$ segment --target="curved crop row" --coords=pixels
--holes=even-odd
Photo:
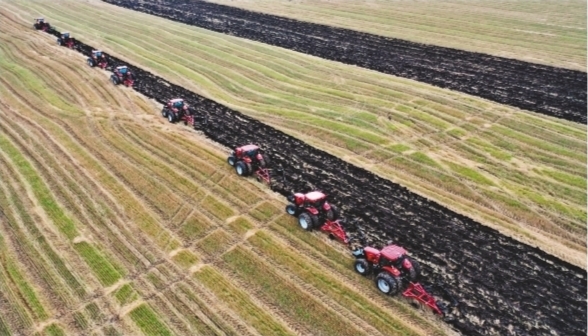
[[[246,143],[260,143],[270,154],[274,165],[282,167],[288,178],[286,182],[276,184],[274,190],[285,196],[292,190],[306,191],[317,188],[328,192],[333,200],[341,205],[350,222],[355,225],[356,233],[362,232],[367,242],[381,244],[392,238],[404,245],[425,264],[426,270],[453,286],[456,295],[463,302],[462,315],[451,323],[459,329],[468,333],[486,334],[497,331],[503,333],[513,329],[518,333],[541,333],[553,331],[568,335],[585,333],[585,324],[578,320],[578,316],[585,316],[586,308],[583,304],[586,290],[586,273],[580,269],[555,258],[537,249],[525,245],[417,195],[398,185],[352,165],[240,113],[196,94],[132,65],[127,64],[134,74],[136,79],[134,89],[162,103],[173,97],[183,97],[202,115],[207,117],[210,125],[201,130],[210,138],[228,147],[232,147]],[[93,48],[80,42],[77,50],[88,56]],[[552,283],[566,283],[566,288],[554,289]],[[113,64],[126,64],[123,60],[111,57]],[[547,317],[539,322],[535,320],[537,312]]]

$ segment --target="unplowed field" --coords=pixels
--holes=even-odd
[[[293,220],[283,213],[283,200],[255,182],[238,178],[225,162],[227,149],[184,127],[165,123],[159,112],[162,106],[127,88],[112,86],[105,71],[89,68],[80,53],[56,46],[54,36],[32,30],[29,22],[0,6],[0,241],[0,334],[27,335],[167,335],[171,334],[200,335],[438,335],[451,334],[444,325],[409,307],[408,303],[378,296],[371,283],[354,274],[348,252],[321,236],[300,231]],[[156,84],[144,78],[145,88]]]
[[[207,2],[200,0],[158,0],[148,1],[104,0],[110,3],[204,28],[277,46],[320,57],[403,77],[485,98],[497,102],[586,124],[586,83],[587,77],[585,72],[552,67],[510,59],[393,39],[342,28],[338,28],[290,19]]]
[[[554,333],[568,335],[585,333],[586,299],[586,272],[555,258],[539,250],[520,243],[497,232],[421,197],[396,184],[347,163],[253,119],[208,99],[202,97],[139,68],[129,65],[138,79],[134,89],[160,102],[173,97],[184,97],[203,115],[207,117],[209,125],[202,130],[208,137],[228,147],[251,142],[261,144],[270,154],[273,164],[284,169],[287,181],[277,184],[274,190],[286,196],[291,190],[307,191],[317,188],[327,191],[336,203],[341,204],[355,240],[380,245],[391,238],[409,248],[423,264],[429,280],[435,278],[449,284],[461,303],[456,319],[449,322],[466,334],[533,334]],[[93,47],[81,44],[79,50],[87,55]],[[216,233],[213,240],[226,241],[225,233]],[[113,57],[114,64],[126,63]],[[252,276],[257,274],[250,270],[244,272]],[[561,287],[553,287],[557,283],[566,285]],[[240,250],[236,257],[242,258]]]

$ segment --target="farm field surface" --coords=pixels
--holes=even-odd
[[[52,36],[33,31],[28,23],[0,5],[0,97],[0,279],[0,334],[29,335],[129,335],[133,334],[162,335],[180,334],[261,335],[335,334],[342,335],[442,335],[454,333],[429,316],[411,308],[406,302],[382,298],[350,268],[348,251],[319,236],[298,231],[293,220],[283,214],[284,203],[256,182],[238,178],[225,162],[226,150],[187,128],[166,123],[159,113],[161,106],[131,90],[111,85],[105,72],[87,67],[81,54],[57,46]]]
[[[336,1],[324,0],[207,0],[212,2],[259,12],[345,28],[422,43],[454,48],[555,66],[586,71],[586,18],[587,2],[583,0],[548,0],[544,1],[528,0],[506,0],[496,1],[474,0],[424,1],[400,0],[340,0]]]
[[[95,1],[88,4],[64,1],[59,3],[29,2],[27,7],[9,4],[16,14],[36,16],[31,11],[52,17],[54,24],[76,32],[76,36],[100,46],[115,55],[119,55],[194,91],[263,121],[330,153],[408,187],[454,210],[575,264],[585,267],[586,211],[586,126],[533,114],[441,89],[315,58],[133,12]],[[156,27],[165,27],[166,32],[156,33]],[[118,19],[122,14],[126,18],[124,22]],[[119,34],[125,32],[124,40]]]
[[[586,124],[587,102],[585,84],[587,80],[586,72],[547,66],[512,59],[390,38],[377,35],[250,11],[235,7],[216,4],[201,0],[166,0],[148,1],[126,0],[103,0],[109,3],[217,32],[268,44],[333,61],[344,63],[465,93],[503,104]]]
[[[566,334],[582,333],[585,324],[578,320],[585,310],[578,303],[585,301],[585,272],[510,239],[415,195],[386,180],[378,178],[270,128],[213,102],[204,100],[183,89],[151,75],[138,68],[132,67],[138,78],[136,90],[161,102],[170,96],[179,94],[201,104],[197,106],[198,112],[210,116],[212,124],[203,130],[208,137],[226,145],[233,145],[245,139],[258,140],[270,147],[272,155],[280,154],[275,162],[288,163],[287,171],[300,175],[303,179],[294,182],[297,188],[306,188],[304,180],[322,188],[331,188],[337,199],[350,206],[346,211],[361,220],[365,229],[370,228],[371,239],[382,241],[386,237],[396,237],[427,262],[427,268],[431,268],[458,287],[465,310],[459,323],[461,331],[488,334],[510,331],[547,332]],[[304,325],[311,325],[314,330],[302,333],[322,334],[332,332],[339,334],[356,333],[359,328],[353,316],[333,310],[348,318],[339,329],[332,329],[337,320],[310,302],[310,307],[295,304],[310,297],[321,298],[321,293],[329,293],[342,305],[359,316],[359,310],[348,304],[353,303],[365,306],[357,295],[350,298],[346,289],[321,276],[308,278],[308,273],[321,275],[327,269],[313,268],[307,260],[294,261],[308,250],[289,253],[286,245],[280,245],[282,235],[272,236],[271,228],[239,222],[245,229],[216,227],[202,241],[190,240],[195,246],[193,250],[186,246],[176,248],[173,233],[157,231],[149,222],[138,226],[150,236],[155,231],[158,238],[163,234],[163,243],[156,241],[175,263],[190,271],[197,284],[220,284],[223,289],[235,287],[208,271],[210,256],[214,267],[228,267],[230,275],[240,279],[249,279],[240,284],[255,292],[255,298],[286,314],[274,318],[284,322],[296,315]],[[74,249],[103,285],[111,285],[126,275],[124,268],[110,258],[110,249],[78,235],[75,224],[65,211],[58,210],[30,169],[11,149],[9,141],[4,143],[9,154],[32,185],[33,194],[41,199],[56,223],[57,230],[73,243]],[[344,268],[350,260],[335,250],[325,252],[317,237],[301,233],[291,221],[279,216],[282,204],[264,199],[247,212],[254,222],[265,222],[274,217],[284,230],[323,252],[329,259],[348,260],[340,263]],[[174,319],[161,318],[153,305],[140,302],[126,312],[136,329],[151,334],[183,333],[192,331],[177,325]],[[233,202],[225,196],[232,194],[245,202],[250,196],[240,197],[233,182],[220,196],[207,192],[197,202],[202,214],[210,214],[230,226],[235,219]],[[158,188],[157,198],[148,189],[155,179],[151,173],[137,174],[139,181],[131,186],[131,191],[146,199],[149,206],[163,218],[166,213],[172,220],[183,209],[171,210],[169,199],[161,200],[162,188]],[[149,159],[142,161],[137,157],[145,157],[146,153],[137,150],[134,155],[127,151],[120,157],[134,163],[133,168],[114,174],[121,179],[128,172],[139,172],[146,165],[150,172],[163,172],[158,176],[167,181],[174,175]],[[252,318],[250,314],[238,313],[258,332],[264,334],[280,334],[285,332],[278,326],[261,326],[251,320],[265,320],[266,316]],[[285,285],[283,279],[292,279],[285,272],[290,272],[304,281],[304,288],[309,289],[309,295],[296,294],[288,295],[282,294],[292,292],[291,287]],[[146,275],[156,292],[153,296],[161,298],[160,291],[168,288],[162,278],[171,273],[158,269],[159,273]],[[125,284],[115,294],[117,302],[135,301],[137,289]],[[29,26],[29,22],[19,19],[19,11],[8,8],[5,16],[12,19],[16,26]],[[216,297],[239,300],[238,306],[251,306],[243,302],[241,294],[230,294],[212,289]],[[276,265],[275,272],[266,272],[267,264],[251,258],[267,252],[272,258],[268,268]],[[51,98],[51,104],[61,108],[61,115],[75,115],[75,110]],[[361,181],[368,181],[374,188],[355,200]],[[568,284],[569,291],[544,290],[546,285],[559,282]],[[412,240],[407,229],[416,225],[411,219],[419,223],[419,228],[430,228],[432,232],[413,232]],[[51,323],[44,329],[47,334],[58,334],[62,329],[58,323]],[[136,141],[145,141],[152,136],[150,129],[141,134],[140,130],[134,133]],[[170,127],[162,127],[174,135],[156,143],[175,144],[177,135]],[[124,139],[105,135],[113,148],[119,149]],[[247,243],[233,243],[231,231],[242,233]],[[191,152],[191,146],[187,145],[187,151],[199,158],[215,162],[196,148],[196,153]],[[485,272],[494,256],[496,267],[491,276]],[[383,333],[410,333],[395,326]],[[546,317],[538,324],[532,323],[534,314],[541,314]],[[214,172],[209,179],[215,184],[223,184],[224,177],[217,181]],[[106,122],[101,126],[105,134],[114,127]],[[140,110],[137,117],[133,116],[132,122],[147,118]],[[225,252],[219,257],[226,265],[218,265],[215,252]],[[9,65],[19,80],[27,77]],[[460,231],[461,248],[455,246],[455,236]],[[527,281],[532,281],[532,287],[524,291],[519,291]],[[199,220],[194,226],[198,228],[211,226]],[[393,232],[390,220],[404,232]],[[203,333],[220,333],[199,327],[195,328]],[[7,270],[12,278],[19,278],[19,273]],[[448,232],[439,231],[440,225],[448,225]],[[430,240],[431,233],[438,234],[438,241]],[[31,291],[22,286],[17,286],[22,293]],[[402,304],[394,300],[395,306],[402,311]],[[371,319],[364,327],[373,326],[375,320]],[[95,41],[81,37],[85,41],[101,46]],[[219,154],[217,160],[222,166],[223,155]],[[189,194],[180,190],[180,199]],[[219,245],[229,245],[228,250],[220,249]],[[415,333],[431,333],[422,328]],[[347,325],[355,325],[356,330],[350,331]],[[258,136],[250,132],[256,129],[260,130]],[[376,194],[379,190],[384,192],[379,199]],[[119,129],[127,130],[126,121]],[[540,268],[544,273],[540,278],[537,272]],[[280,145],[286,150],[283,154],[279,152]],[[420,250],[415,246],[427,242]],[[320,288],[318,293],[309,287]],[[159,105],[143,100],[148,105]],[[113,327],[103,333],[112,333]],[[166,161],[162,166],[174,164]],[[446,330],[433,330],[434,334]],[[468,176],[472,172],[461,171]],[[77,316],[76,321],[86,318]],[[169,154],[167,160],[176,156]],[[258,193],[266,193],[258,188]],[[533,300],[527,299],[534,294]]]

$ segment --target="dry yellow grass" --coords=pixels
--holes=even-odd
[[[180,125],[171,126],[159,116],[159,106],[129,89],[111,86],[104,71],[87,67],[84,58],[76,52],[58,47],[48,35],[30,29],[30,25],[5,7],[0,3],[0,148],[0,303],[0,334],[154,334],[205,334],[248,335],[280,333],[293,334],[305,321],[305,316],[286,314],[275,306],[271,298],[241,285],[248,277],[230,278],[226,270],[240,271],[240,266],[225,262],[223,256],[243,247],[247,230],[271,225],[283,204],[267,193],[264,186],[252,180],[232,178],[234,173],[225,163],[226,150]],[[384,310],[383,316],[414,334],[446,334],[437,321],[417,316],[418,328],[397,318],[391,310]],[[339,314],[331,306],[313,305],[313,314],[330,317],[322,323],[323,330],[334,330],[350,322],[342,316],[358,317],[353,309]],[[294,289],[292,296],[309,297],[308,290],[293,277],[270,286],[276,293],[283,286]],[[390,300],[388,304],[399,309],[411,309],[402,301]],[[228,190],[235,185],[248,192],[232,195]],[[261,254],[250,257],[249,262],[257,263],[268,257]],[[239,305],[243,302],[256,310],[244,314]],[[343,257],[347,252],[328,245],[333,253]],[[262,323],[268,315],[274,320],[271,326]],[[161,144],[177,143],[169,152]],[[357,333],[370,333],[360,326]],[[207,275],[201,283],[197,275]],[[216,267],[226,271],[214,273]]]

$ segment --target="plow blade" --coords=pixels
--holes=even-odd
[[[419,283],[410,282],[407,288],[402,294],[405,297],[414,299],[419,302],[420,302],[429,307],[437,314],[444,315],[440,308],[438,306],[433,296],[425,291],[424,287]]]

